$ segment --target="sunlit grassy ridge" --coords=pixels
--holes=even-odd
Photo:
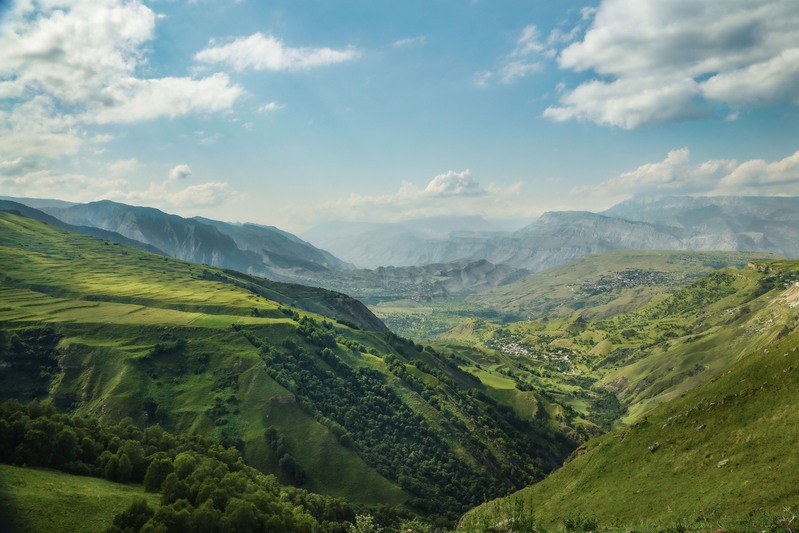
[[[248,462],[286,482],[362,504],[408,505],[425,513],[451,519],[468,505],[519,487],[557,466],[576,444],[557,430],[547,410],[526,411],[525,403],[495,395],[443,355],[392,335],[357,300],[318,289],[275,283],[238,273],[187,263],[72,234],[13,214],[0,213],[0,347],[5,348],[0,395],[22,399],[50,397],[58,408],[97,415],[113,421],[128,415],[142,425],[158,423],[173,431],[202,433],[240,448]]]

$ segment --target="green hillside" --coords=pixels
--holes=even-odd
[[[587,256],[531,275],[519,281],[464,297],[437,299],[419,297],[402,300],[387,298],[370,304],[370,309],[396,333],[414,339],[433,340],[471,318],[503,323],[531,320],[563,319],[576,314],[584,319],[602,319],[637,310],[662,294],[687,286],[703,276],[723,268],[741,268],[752,261],[775,258],[770,253],[756,252],[630,251],[626,250]]]
[[[483,530],[510,517],[529,523],[532,514],[538,527],[577,530],[584,527],[629,531],[794,531],[799,503],[799,459],[794,448],[799,438],[799,334],[795,331],[741,359],[703,385],[655,409],[637,423],[595,439],[576,451],[568,463],[545,480],[506,499],[490,502],[465,515],[458,529],[466,531]]]
[[[9,213],[0,213],[0,344],[4,371],[0,377],[0,395],[7,399],[51,398],[60,410],[97,415],[111,422],[128,416],[143,426],[158,423],[172,431],[205,434],[241,449],[248,462],[285,482],[368,505],[403,505],[429,516],[454,517],[467,507],[522,486],[558,466],[577,444],[561,432],[546,409],[524,416],[496,397],[444,355],[392,335],[357,301],[329,291],[276,283],[232,272],[166,258],[68,232]]]
[[[557,404],[567,407],[566,418],[581,419],[603,426],[621,415],[612,404],[615,397],[626,411],[623,417],[626,422],[633,422],[659,403],[669,400],[706,381],[747,353],[765,346],[794,328],[797,322],[796,308],[775,292],[789,287],[797,276],[792,262],[756,262],[741,270],[722,270],[698,279],[683,287],[665,290],[634,310],[603,317],[586,317],[583,310],[562,317],[502,324],[480,320],[467,320],[440,338],[440,344],[456,347],[466,345],[475,346],[491,354],[491,366],[482,366],[481,372],[495,372],[515,379],[517,388],[539,391]],[[476,366],[473,362],[461,367],[474,374]]]
[[[473,305],[512,315],[520,319],[538,319],[544,317],[565,317],[580,309],[584,318],[602,318],[637,309],[665,290],[686,285],[700,277],[717,270],[731,267],[742,268],[750,261],[775,257],[770,254],[758,252],[630,251],[626,250],[583,257],[567,264],[542,271],[517,282],[483,292],[468,298]]]
[[[152,507],[158,507],[159,495],[145,492],[143,486],[119,484],[102,479],[82,477],[45,469],[23,468],[0,464],[0,523],[0,531],[3,525],[13,525],[15,531],[22,533],[48,531],[80,531],[88,533],[100,533],[106,530],[115,516],[126,508],[137,498],[145,498]]]

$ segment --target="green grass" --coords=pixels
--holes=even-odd
[[[537,524],[546,528],[562,527],[564,519],[576,515],[591,516],[608,529],[652,530],[679,523],[701,531],[700,523],[715,528],[734,523],[733,531],[761,531],[762,524],[748,516],[779,519],[785,509],[799,506],[799,456],[794,452],[799,436],[799,333],[794,333],[745,357],[702,386],[657,408],[636,424],[590,441],[562,468],[542,482],[523,490],[515,496],[525,507],[525,513],[533,512]],[[500,500],[476,509],[463,519],[465,530],[509,504]]]
[[[145,493],[141,485],[126,485],[95,478],[75,476],[52,470],[23,468],[0,464],[0,515],[13,530],[22,533],[55,532],[103,532],[111,524],[115,515],[125,509],[135,498],[145,498],[151,507],[158,508],[159,494]]]
[[[741,267],[754,260],[775,257],[765,253],[731,252],[641,251],[620,251],[583,257],[564,265],[534,274],[520,281],[484,292],[469,298],[470,304],[514,315],[519,319],[533,319],[569,316],[580,309],[587,318],[602,318],[633,311],[645,305],[665,289],[683,286],[700,277],[722,268]],[[611,278],[616,274],[630,269],[662,273],[664,280],[655,284],[595,291],[588,290],[589,285],[603,278]]]
[[[277,284],[241,274],[174,260],[72,234],[11,214],[0,212],[0,397],[52,399],[58,409],[114,421],[129,416],[141,427],[157,423],[170,431],[216,436],[224,445],[240,447],[247,462],[285,482],[364,505],[412,506],[450,520],[469,502],[475,503],[519,487],[561,462],[576,445],[550,424],[546,401],[533,392],[520,392],[498,366],[486,366],[485,384],[449,362],[448,357],[388,334],[360,304],[347,297],[312,288]],[[511,405],[526,424],[494,406],[494,400]],[[276,428],[281,444],[263,437],[269,426]],[[344,391],[364,386],[369,394],[352,398]],[[425,435],[416,442],[405,442],[405,434]],[[342,397],[352,406],[336,405]],[[435,474],[422,476],[423,467]]]

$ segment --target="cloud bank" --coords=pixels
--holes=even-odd
[[[572,195],[590,195],[598,197],[613,197],[628,198],[633,196],[667,194],[680,195],[700,194],[707,195],[774,195],[778,196],[799,195],[799,151],[780,160],[772,162],[756,159],[740,163],[733,159],[709,160],[695,164],[691,162],[689,148],[681,148],[669,152],[663,161],[645,164],[595,186],[572,188]]]
[[[556,121],[579,120],[630,129],[656,122],[735,114],[735,110],[788,103],[799,106],[799,10],[794,0],[728,0],[721,2],[714,0],[604,0],[595,11],[593,22],[582,39],[565,47],[556,58],[560,68],[578,72],[593,73],[595,77],[562,94],[557,105],[547,108],[543,116]]]

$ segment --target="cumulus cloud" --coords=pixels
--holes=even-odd
[[[49,198],[56,197],[80,202],[95,200],[99,197],[103,197],[113,191],[126,186],[126,181],[122,179],[95,178],[76,173],[60,172],[47,169],[27,168],[24,172],[10,173],[0,167],[0,189],[10,196],[42,197]]]
[[[186,164],[175,165],[169,172],[168,175],[168,179],[173,181],[177,181],[186,179],[190,177],[192,173],[191,168]]]
[[[141,78],[138,72],[147,67],[146,44],[154,38],[156,15],[139,1],[107,0],[65,0],[60,2],[18,2],[5,17],[0,39],[0,97],[14,100],[0,118],[0,152],[53,157],[78,153],[87,138],[85,127],[95,124],[128,123],[162,117],[173,117],[194,112],[214,112],[229,108],[244,91],[221,73],[198,79],[185,77]]]
[[[720,181],[718,188],[720,192],[727,190],[750,192],[757,190],[764,190],[768,193],[779,194],[799,194],[799,150],[793,154],[779,161],[769,163],[763,160],[748,160],[737,167]]]
[[[247,37],[242,37],[222,46],[210,46],[194,55],[196,60],[205,63],[224,63],[236,71],[252,70],[293,71],[303,70],[340,63],[352,60],[359,56],[359,52],[353,47],[340,50],[325,47],[321,48],[304,47],[296,48],[286,46],[280,39],[260,33],[256,33]]]
[[[103,92],[109,104],[92,110],[90,115],[84,119],[99,124],[137,122],[162,117],[172,118],[194,112],[216,112],[229,109],[242,93],[240,86],[232,85],[227,74],[217,73],[202,79],[180,78],[171,77],[156,79],[139,79],[131,78],[112,87],[105,88]]]
[[[450,171],[446,173],[435,176],[420,193],[420,195],[441,197],[446,196],[474,196],[485,195],[486,191],[471,177],[469,169],[466,169],[460,172]]]
[[[799,151],[781,160],[769,163],[763,160],[751,160],[740,163],[734,159],[709,160],[698,163],[691,163],[689,148],[681,148],[669,152],[664,160],[642,165],[632,171],[623,173],[598,185],[574,188],[570,193],[577,195],[626,198],[643,195],[671,194],[686,195],[696,194],[719,195],[799,195]]]
[[[692,118],[717,112],[719,104],[732,108],[764,106],[788,102],[799,105],[799,13],[793,0],[731,0],[723,2],[712,0],[604,0],[591,15],[594,20],[582,39],[569,45],[560,52],[557,59],[561,68],[579,72],[593,72],[601,78],[584,82],[561,96],[559,104],[546,109],[544,116],[556,121],[581,120],[630,129],[649,123]]]

